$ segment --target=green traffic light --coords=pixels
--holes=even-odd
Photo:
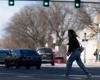
[[[80,8],[80,3],[75,3],[75,7],[78,8]]]
[[[14,6],[14,0],[9,0],[9,6]]]
[[[79,5],[79,3],[76,3],[77,8]]]
[[[81,0],[75,0],[75,8],[80,8],[80,6]]]
[[[48,2],[44,2],[44,7],[49,7],[49,3]]]
[[[47,6],[48,4],[48,2],[43,3]]]
[[[45,7],[49,7],[49,0],[44,0],[43,5]]]

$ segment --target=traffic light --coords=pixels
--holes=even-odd
[[[8,2],[9,6],[14,6],[14,0],[9,0]]]
[[[49,7],[49,0],[44,0],[43,3],[44,8],[45,7]]]
[[[82,1],[78,0],[75,0],[75,8],[80,8],[80,2]]]

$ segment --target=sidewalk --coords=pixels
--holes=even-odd
[[[100,67],[100,62],[90,61],[92,62],[87,62],[85,63],[83,62],[86,67]],[[78,67],[77,63],[75,61],[73,65],[74,67]]]
[[[100,67],[100,62],[88,62],[84,63],[85,66],[88,67]],[[66,64],[61,64],[63,63],[59,64],[56,63],[55,66],[52,67],[66,67]],[[72,66],[75,67],[79,67],[75,61]]]
[[[100,67],[100,62],[89,62],[85,63],[86,66],[89,67]]]

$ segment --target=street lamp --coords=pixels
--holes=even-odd
[[[99,49],[100,51],[100,13],[97,13],[95,17],[94,18],[93,22],[97,25],[97,32],[96,36],[97,42],[97,49]]]
[[[86,37],[87,33],[84,33],[84,39],[81,40],[83,41],[85,45],[84,56],[84,63],[86,63],[86,43],[88,40]]]

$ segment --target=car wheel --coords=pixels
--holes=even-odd
[[[5,60],[5,67],[8,68],[10,67],[9,63],[7,63],[9,62]]]
[[[19,69],[20,67],[20,65],[16,65],[16,68]]]
[[[53,61],[51,64],[53,67],[55,65]]]
[[[26,66],[26,69],[30,69],[30,66]]]
[[[10,66],[7,62],[5,65],[6,68],[9,68]]]
[[[41,67],[41,65],[39,65],[35,67],[37,68],[35,69],[40,69]]]
[[[21,67],[20,66],[19,62],[16,62],[16,67],[17,69]]]
[[[20,68],[21,62],[18,60],[16,60],[15,63],[15,65],[17,69]]]

